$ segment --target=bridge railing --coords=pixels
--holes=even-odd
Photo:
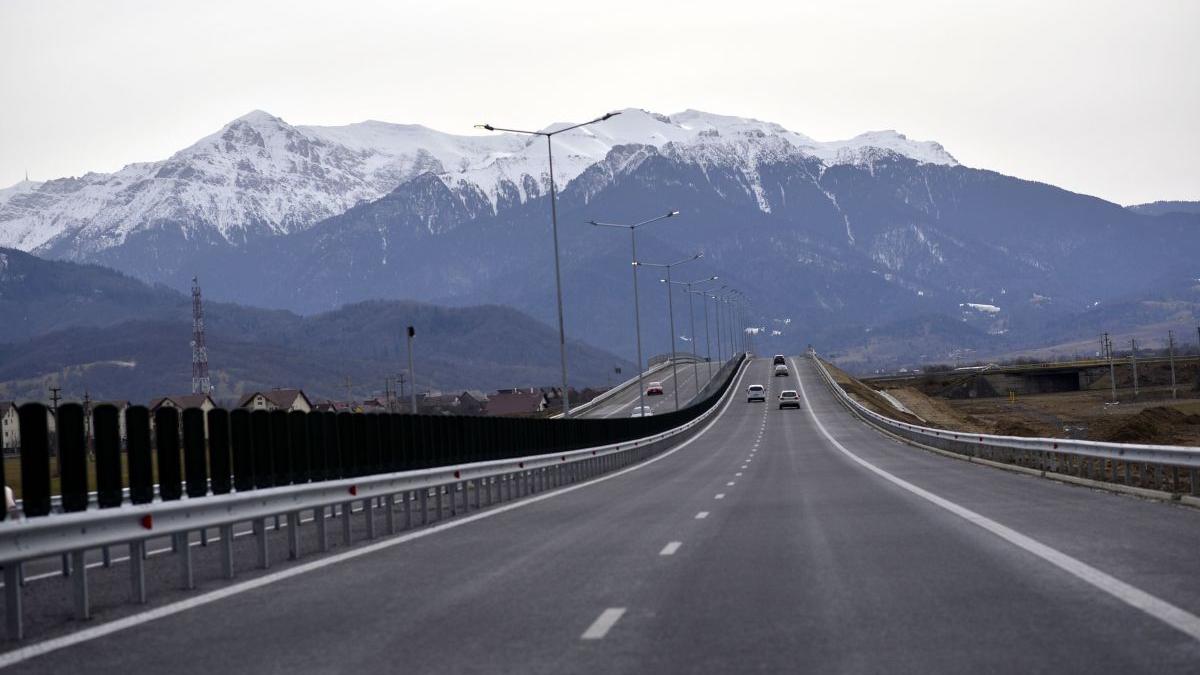
[[[1200,448],[1180,446],[1114,443],[1067,439],[1018,437],[982,434],[925,427],[896,420],[871,410],[852,397],[838,385],[821,360],[815,354],[809,353],[824,382],[837,399],[854,414],[873,426],[911,441],[964,456],[1024,467],[1047,474],[1058,474],[1128,486],[1169,492],[1177,496],[1185,494],[1200,495]]]
[[[222,573],[233,578],[233,526],[250,522],[256,537],[259,567],[269,566],[267,518],[286,517],[289,558],[299,558],[301,513],[310,512],[320,552],[328,549],[327,522],[340,511],[344,544],[349,545],[352,513],[362,514],[368,538],[376,537],[376,512],[382,512],[388,534],[396,530],[397,513],[403,513],[405,527],[430,523],[430,501],[440,521],[447,499],[452,513],[465,513],[579,481],[644,460],[687,438],[717,412],[739,370],[732,369],[720,389],[691,407],[653,417],[609,420],[453,417],[383,414],[213,411],[161,409],[155,413],[153,459],[148,412],[131,408],[128,415],[128,487],[123,486],[114,410],[96,409],[96,491],[90,495],[81,406],[59,406],[58,442],[62,495],[57,501],[50,496],[50,462],[44,408],[35,403],[21,407],[21,422],[30,421],[21,456],[25,516],[0,522],[0,563],[4,568],[8,638],[23,638],[21,599],[22,567],[28,561],[69,555],[76,617],[90,617],[86,553],[128,544],[133,601],[146,602],[143,564],[149,539],[170,537],[179,562],[182,587],[195,587],[190,535],[219,530]]]

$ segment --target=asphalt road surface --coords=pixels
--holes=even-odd
[[[94,638],[84,631],[66,635],[52,650],[14,664],[20,671],[53,673],[380,672],[773,672],[856,673],[1197,672],[1200,652],[1200,581],[1195,564],[1200,545],[1200,511],[1092,490],[947,458],[898,443],[860,424],[835,402],[807,360],[796,359],[789,379],[769,377],[769,358],[749,364],[724,410],[702,434],[649,462],[601,478],[372,545],[352,557],[318,559],[192,598],[133,627]],[[802,390],[805,409],[780,411],[773,400],[784,387]],[[770,387],[768,404],[745,402],[744,387],[754,381]]]
[[[679,390],[679,405],[684,406],[709,382],[710,374],[715,377],[722,364],[720,362],[706,363],[702,361],[693,365],[692,361],[680,359],[674,374],[670,366],[647,375],[643,375],[643,383],[648,386],[651,381],[660,381],[663,386],[663,395],[648,396],[644,398],[646,404],[656,413],[662,413],[674,410],[675,402],[674,393],[677,386]],[[639,401],[638,388],[635,383],[579,416],[597,418],[629,417]]]

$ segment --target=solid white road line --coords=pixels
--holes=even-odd
[[[1138,609],[1182,632],[1195,640],[1200,641],[1200,617],[1137,588],[1013,529],[902,479],[855,455],[831,435],[813,411],[797,368],[796,377],[809,415],[820,432],[836,449],[861,466],[899,487],[948,511],[1076,577],[1134,608]]]
[[[599,616],[584,632],[580,638],[584,640],[598,640],[604,638],[610,630],[623,615],[626,611],[626,608],[607,608]]]
[[[701,511],[696,514],[695,519],[704,519],[708,517],[709,513],[708,511]]]
[[[37,656],[86,642],[195,608],[287,579],[442,532],[530,505],[619,477],[658,462],[684,449],[703,436],[720,420],[736,397],[732,393],[715,415],[694,436],[675,447],[645,461],[606,475],[496,507],[357,548],[291,567],[133,615],[84,629],[70,634],[36,643],[0,654],[0,668],[11,666]],[[744,380],[746,369],[742,368],[732,389],[736,391]]]
[[[670,556],[674,554],[681,546],[682,542],[677,541],[673,541],[668,543],[659,553],[660,556]]]

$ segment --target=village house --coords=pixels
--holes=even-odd
[[[270,411],[279,410],[309,412],[313,410],[313,406],[311,402],[301,389],[281,388],[260,392],[253,392],[243,397],[237,407],[252,410],[266,410]]]
[[[549,406],[549,401],[545,393],[535,387],[526,389],[510,389],[498,390],[495,394],[488,396],[487,411],[488,416],[529,416],[543,412]]]
[[[0,401],[0,448],[7,450],[19,447],[19,422],[17,408],[14,402],[8,401]]]
[[[151,430],[153,434],[155,415],[160,408],[174,408],[180,413],[187,409],[197,408],[205,412],[204,424],[206,438],[208,433],[208,424],[207,413],[217,407],[213,399],[208,394],[185,394],[155,398],[151,401],[149,407]]]

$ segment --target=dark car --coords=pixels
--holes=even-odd
[[[785,356],[781,354],[776,354],[773,359],[773,365],[786,365],[786,361]]]

